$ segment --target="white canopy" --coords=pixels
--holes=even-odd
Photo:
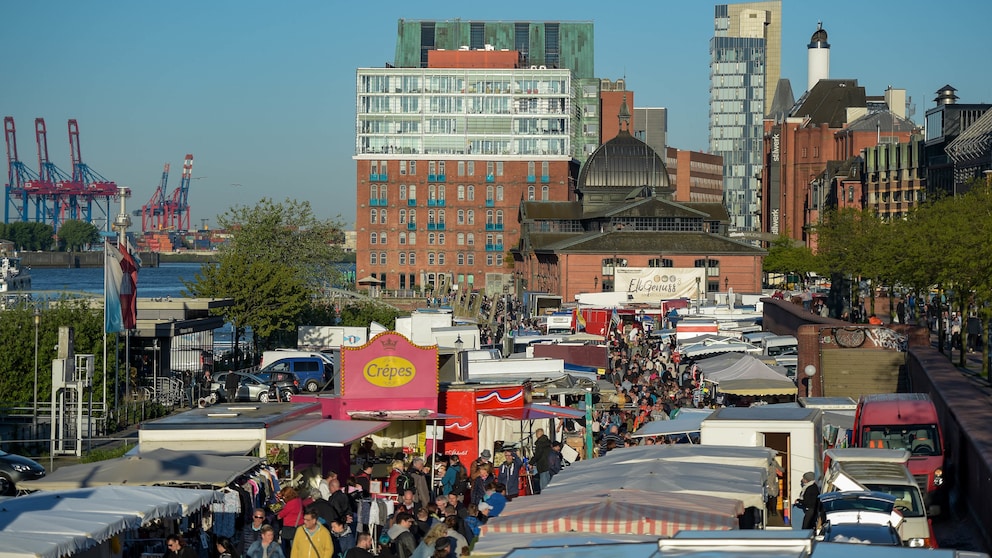
[[[742,395],[764,395],[793,394],[797,393],[797,386],[784,375],[774,370],[753,356],[746,356],[722,368],[707,367],[705,363],[700,363],[704,380],[718,385],[721,392]]]
[[[679,411],[675,419],[669,420],[657,420],[649,422],[645,424],[631,435],[631,437],[647,437],[665,435],[687,434],[700,431],[702,421],[709,417],[713,411],[709,409],[690,409],[686,408]]]
[[[0,501],[0,558],[56,558],[81,552],[98,545],[121,532],[139,527],[155,519],[181,517],[222,498],[219,493],[209,490],[193,490],[164,487],[129,487],[118,486],[85,488],[58,492],[38,493]]]
[[[649,535],[615,535],[580,533],[559,533],[555,535],[527,533],[494,533],[478,539],[473,549],[474,554],[484,555],[497,554],[502,555],[517,549],[536,547],[553,547],[562,546],[571,548],[581,545],[599,545],[634,542],[639,543],[650,543],[652,550],[656,549],[658,537]]]
[[[774,466],[776,453],[773,449],[762,447],[728,446],[718,445],[698,445],[679,444],[675,445],[656,445],[619,448],[610,452],[602,458],[621,466],[652,461],[676,461],[684,463],[702,463],[767,468]]]

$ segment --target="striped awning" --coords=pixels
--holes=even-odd
[[[519,533],[558,534],[570,532],[605,534],[670,536],[682,530],[727,530],[737,528],[739,515],[745,511],[741,500],[691,494],[658,492],[625,489],[615,489],[604,491],[582,491],[530,496],[516,499],[508,505],[500,516],[490,519],[483,527],[481,536],[497,533]]]

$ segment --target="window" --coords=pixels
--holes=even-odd
[[[403,200],[407,199],[407,189],[406,185],[399,185],[399,200]]]
[[[651,258],[648,263],[648,267],[655,268],[670,268],[674,267],[672,259],[663,258],[659,257],[660,258]]]
[[[475,262],[474,253],[470,252],[467,255],[466,261],[466,265],[470,266],[474,266]]]
[[[410,209],[408,213],[409,223],[416,224],[416,210],[412,209]]]
[[[372,246],[373,245],[377,244],[378,236],[379,235],[375,232],[370,232],[369,242]]]
[[[435,253],[433,252],[428,252],[428,265],[431,266],[435,265]]]
[[[445,161],[439,161],[438,164],[438,175],[443,176],[445,175]]]
[[[504,197],[504,186],[500,185],[496,187],[496,200],[499,201],[503,201]]]
[[[399,224],[401,225],[406,224],[406,220],[407,212],[405,209],[400,209],[399,212]]]
[[[378,210],[376,209],[371,209],[370,212],[370,223],[375,225],[378,221]]]
[[[493,210],[487,210],[486,213],[486,224],[488,225],[493,224],[493,220],[494,214]]]
[[[400,252],[398,257],[399,263],[400,266],[406,265],[406,253],[404,252]]]
[[[467,175],[470,176],[474,176],[474,161],[468,161],[467,164]]]
[[[549,199],[549,188],[547,185],[543,185],[542,188],[542,195],[541,199],[544,201],[548,201]]]
[[[698,259],[694,261],[694,267],[699,268],[705,268],[707,269],[706,273],[707,277],[720,277],[719,260],[709,259]]]
[[[380,174],[384,175],[388,174],[388,172],[387,161],[383,160],[385,161],[380,161]]]
[[[370,265],[375,266],[377,265],[378,259],[378,254],[375,252],[370,252]]]
[[[387,222],[387,210],[383,208],[380,212],[380,219],[379,223],[382,224],[386,224]]]
[[[532,176],[535,175],[535,162],[533,161],[529,161],[528,164],[528,173],[527,171],[528,176]]]
[[[468,233],[467,236],[467,245],[472,246],[475,244],[474,241],[474,233]]]
[[[467,197],[468,201],[474,201],[474,186],[472,185],[468,185],[467,190]]]
[[[386,245],[387,243],[387,232],[384,231],[380,233],[379,243],[382,245]]]
[[[490,161],[488,162],[487,163],[487,175],[494,175],[494,162]]]
[[[493,262],[494,261],[492,253],[487,253],[486,256],[486,266],[490,266],[490,267],[494,265]]]
[[[468,210],[467,213],[467,224],[470,225],[474,225],[475,223],[474,214],[474,210]]]
[[[436,173],[436,162],[434,161],[429,161],[428,166],[428,174],[431,175],[435,175]]]
[[[444,245],[445,243],[445,233],[438,233],[438,244],[440,245]]]
[[[457,200],[461,201],[465,199],[465,186],[463,185],[458,185],[457,188]]]
[[[416,233],[411,231],[408,235],[409,239],[409,244],[411,245],[415,245],[416,243]]]
[[[464,176],[465,174],[465,162],[463,161],[458,161],[457,166],[457,176]]]
[[[387,262],[386,252],[380,252],[380,265],[386,266]]]
[[[437,195],[436,186],[432,184],[428,186],[428,200],[433,201],[437,199]]]
[[[399,160],[399,174],[402,175],[406,175],[407,169],[407,163],[405,160],[401,160],[400,162]]]
[[[407,234],[405,232],[401,232],[400,234],[399,232],[399,244],[402,245],[406,245],[407,238]]]
[[[428,224],[432,226],[435,222],[435,211],[432,209],[428,211]]]
[[[487,186],[486,195],[486,201],[490,201],[494,200],[494,192],[495,190],[493,186]]]
[[[374,200],[378,200],[379,194],[378,196],[379,188],[377,184],[372,184],[370,187],[370,199]]]
[[[444,225],[445,221],[445,211],[444,209],[440,209],[439,211],[438,209],[438,223],[442,225]]]
[[[464,266],[465,264],[465,257],[464,253],[458,251],[457,256],[457,265],[460,266]]]
[[[408,190],[409,190],[408,195],[408,199],[412,200],[416,200],[416,185],[410,184]]]
[[[500,225],[504,224],[503,223],[503,210],[497,210],[496,213],[496,223]]]
[[[502,246],[504,242],[504,238],[502,234],[498,234],[496,235],[495,244],[498,246]]]
[[[438,199],[443,202],[445,200],[446,194],[446,186],[442,184],[438,186]]]
[[[379,174],[378,173],[378,161],[370,161],[370,174],[375,175]]]
[[[436,240],[436,234],[434,233],[428,233],[428,245],[434,245]]]
[[[440,251],[437,255],[437,264],[441,266],[445,265],[445,253]]]
[[[456,238],[456,243],[459,247],[460,246],[464,245],[465,241],[465,237],[464,233],[457,233]]]
[[[465,223],[465,211],[463,210],[458,210],[457,213],[457,224],[460,225],[464,225]]]
[[[408,261],[410,266],[416,265],[416,253],[414,252],[410,252],[408,256]]]
[[[542,176],[549,176],[549,162],[547,161],[542,161],[541,168],[542,166]]]
[[[535,200],[535,187],[534,185],[530,185],[529,184],[528,189],[527,199],[533,201],[531,200]]]
[[[488,245],[492,245],[494,240],[494,235],[490,233],[486,235],[486,244]]]
[[[409,174],[412,175],[416,175],[416,161],[412,160],[410,161],[409,162]]]
[[[503,162],[499,160],[496,164],[496,176],[503,176]]]

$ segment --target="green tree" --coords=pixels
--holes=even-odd
[[[373,320],[391,330],[395,329],[395,320],[400,315],[400,311],[389,305],[370,300],[357,300],[341,306],[341,326],[368,327]]]
[[[13,242],[16,250],[26,250],[33,251],[50,249],[54,242],[54,230],[52,226],[43,223],[29,222],[16,222],[7,224],[0,224],[0,239],[8,240]]]
[[[67,252],[80,251],[86,246],[97,242],[99,238],[99,232],[98,228],[90,223],[78,220],[68,220],[63,223],[59,229],[58,234],[61,243]]]
[[[279,340],[296,339],[296,328],[304,313],[326,286],[336,283],[339,274],[333,263],[341,258],[342,225],[338,221],[317,219],[308,202],[289,200],[278,203],[263,198],[255,207],[235,206],[216,219],[231,235],[230,241],[221,248],[217,263],[205,265],[192,281],[183,282],[193,296],[231,298],[235,304],[223,311],[235,327],[236,341],[250,326],[256,349],[270,347]]]
[[[797,274],[805,277],[816,268],[815,258],[811,250],[804,245],[798,244],[784,235],[782,235],[772,243],[763,262],[763,272],[768,273],[790,275]]]

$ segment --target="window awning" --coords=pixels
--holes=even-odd
[[[480,410],[479,413],[495,417],[512,420],[535,420],[557,418],[561,418],[580,419],[585,417],[585,412],[573,408],[549,405],[528,404],[522,407],[485,410]]]
[[[381,412],[350,412],[349,415],[352,419],[367,420],[390,421],[427,420],[435,420],[456,419],[461,418],[460,415],[455,415],[442,413],[431,411],[426,412],[414,411],[385,411]]]
[[[342,447],[355,441],[382,430],[389,426],[389,422],[379,421],[367,421],[341,420],[318,418],[301,418],[283,422],[273,426],[267,430],[267,443],[285,445],[304,445],[334,447]]]

